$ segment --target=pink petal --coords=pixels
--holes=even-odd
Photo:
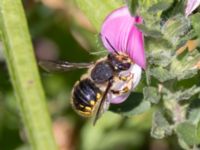
[[[129,97],[130,93],[131,92],[127,93],[123,95],[114,97],[113,99],[112,97],[111,103],[114,104],[119,104],[123,102]]]
[[[186,10],[185,11],[185,15],[188,16],[200,5],[200,0],[188,0],[187,3]]]
[[[114,52],[113,48],[117,51],[126,53],[131,57],[134,62],[140,66],[145,69],[146,67],[146,63],[144,47],[144,41],[142,32],[134,25],[142,23],[142,18],[140,17],[132,17],[129,12],[127,7],[123,7],[114,11],[108,16],[107,17],[104,22],[101,29],[101,37],[104,45],[107,49],[108,51],[113,52]]]
[[[108,93],[108,101],[109,99],[110,103],[117,104],[124,102],[128,97],[130,95],[131,91],[133,91],[137,85],[138,85],[141,78],[142,70],[142,68],[136,64],[133,64],[129,70],[128,71],[124,71],[120,72],[119,76],[124,75],[126,75],[130,73],[134,76],[133,77],[131,81],[131,86],[130,88],[131,88],[129,92],[127,93],[125,93],[118,95],[113,94],[112,92]],[[128,82],[130,81],[124,81],[120,82],[121,81],[113,83],[112,88],[112,89],[117,90],[123,89],[129,85],[130,85]]]

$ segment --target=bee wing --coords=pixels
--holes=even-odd
[[[104,93],[101,100],[100,101],[98,106],[97,109],[93,123],[93,125],[95,125],[97,121],[106,110],[108,110],[110,104],[109,100],[108,102],[106,97],[112,85],[113,81],[114,80],[109,80],[108,84]]]
[[[72,63],[65,61],[57,61],[45,60],[41,60],[43,61],[39,61],[39,65],[46,71],[49,72],[63,72],[75,69],[78,69],[89,68],[93,65],[95,64],[93,62],[89,63]]]

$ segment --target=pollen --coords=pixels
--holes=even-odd
[[[101,98],[101,94],[99,93],[97,93],[96,98],[99,99]]]
[[[127,93],[129,90],[128,86],[127,88],[126,86],[123,90],[124,93]]]
[[[84,106],[80,104],[78,105],[82,108],[84,108]]]
[[[121,75],[120,80],[127,81],[127,77],[123,76],[122,77]]]
[[[91,107],[86,106],[85,109],[85,110],[90,111],[92,110]]]
[[[94,106],[95,105],[95,101],[93,100],[91,100],[90,103],[90,105]]]

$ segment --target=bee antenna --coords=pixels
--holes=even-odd
[[[119,55],[119,53],[117,51],[110,42],[107,38],[108,37],[105,37],[106,41],[115,53]]]

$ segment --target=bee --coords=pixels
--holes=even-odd
[[[107,56],[100,59],[95,62],[87,63],[73,63],[65,61],[40,61],[39,64],[42,68],[48,71],[68,71],[72,69],[78,69],[87,68],[88,70],[86,74],[82,75],[79,81],[76,82],[72,90],[71,97],[71,102],[72,106],[76,112],[80,115],[84,117],[90,117],[94,116],[93,124],[95,124],[100,117],[109,107],[111,100],[121,97],[125,96],[126,97],[133,87],[135,64],[130,58],[127,54],[115,51],[115,53],[109,53]]]

